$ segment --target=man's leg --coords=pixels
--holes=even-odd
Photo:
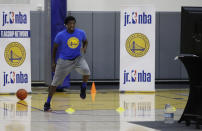
[[[53,95],[55,92],[57,87],[55,86],[49,86],[48,89],[49,87],[49,91],[47,100],[45,104],[44,105],[44,111],[48,111],[46,112],[52,111],[50,107],[50,103]]]
[[[83,78],[83,82],[87,83],[89,78],[89,75],[84,75]]]
[[[86,97],[86,92],[87,84],[90,74],[90,70],[87,63],[83,57],[82,57],[78,59],[78,62],[76,66],[76,71],[81,74],[83,75],[83,80],[80,91],[80,97],[83,99],[87,98]]]
[[[89,77],[89,75],[83,75],[83,81],[81,86],[80,95],[81,98],[84,99],[86,98],[86,92],[87,84]]]
[[[56,90],[57,86],[61,85],[65,78],[73,68],[75,66],[72,63],[72,62],[65,60],[59,59],[56,66],[55,74],[53,80],[51,84],[51,86],[49,86],[49,91],[47,100],[45,104],[44,105],[44,111],[51,111],[50,104],[52,98]]]

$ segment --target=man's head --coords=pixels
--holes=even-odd
[[[76,19],[72,16],[68,16],[66,17],[64,22],[65,26],[69,32],[73,32],[75,28]]]

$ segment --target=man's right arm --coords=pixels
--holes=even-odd
[[[56,53],[58,48],[58,44],[54,43],[53,49],[52,60],[52,71],[55,72],[56,62],[55,63]]]

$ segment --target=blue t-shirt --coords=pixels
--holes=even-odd
[[[86,35],[84,31],[80,29],[75,28],[74,32],[72,34],[67,31],[66,29],[58,33],[55,38],[54,42],[60,46],[58,46],[59,54],[59,58],[66,60],[69,59],[73,59],[81,55],[80,49],[82,44],[83,43],[81,42],[86,40]]]

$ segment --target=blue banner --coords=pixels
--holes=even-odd
[[[0,38],[30,38],[30,30],[0,30]]]
[[[51,0],[51,52],[53,47],[54,41],[54,37],[55,39],[56,34],[64,29],[65,29],[64,22],[64,20],[66,16],[67,8],[67,4],[66,0]],[[69,76],[71,75],[68,75],[65,79],[62,85],[63,86],[57,87],[60,88],[69,87],[70,83],[69,85]],[[60,52],[59,48],[56,54],[56,60],[54,61],[57,61],[59,52]],[[52,73],[53,75],[55,74],[53,73]]]

